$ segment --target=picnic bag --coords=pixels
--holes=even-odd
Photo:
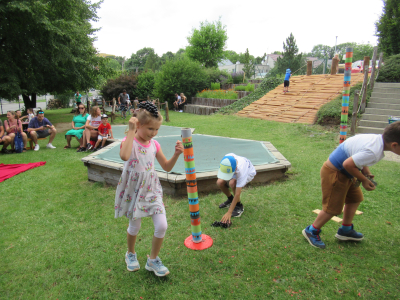
[[[23,143],[22,134],[19,132],[18,131],[15,135],[14,140],[14,148],[16,153],[22,153],[24,147]]]

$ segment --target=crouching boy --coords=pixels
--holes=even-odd
[[[332,152],[328,159],[321,168],[322,210],[312,224],[308,226],[302,231],[303,235],[312,246],[319,248],[324,249],[325,245],[320,238],[321,228],[334,216],[339,214],[343,211],[343,219],[341,228],[339,228],[335,237],[340,240],[360,241],[364,238],[363,234],[355,231],[352,222],[356,211],[359,205],[363,200],[363,194],[359,185],[361,184],[367,191],[371,191],[375,189],[374,175],[371,174],[369,167],[380,161],[384,156],[384,151],[390,151],[400,156],[400,122],[395,122],[386,127],[383,134],[359,134],[348,139]]]

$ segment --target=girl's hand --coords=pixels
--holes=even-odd
[[[136,131],[137,123],[138,123],[138,119],[135,117],[131,117],[129,121],[129,130]]]
[[[179,155],[184,152],[184,148],[182,142],[178,140],[176,143],[175,148],[175,154],[178,154]]]

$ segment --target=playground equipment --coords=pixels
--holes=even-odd
[[[353,48],[351,47],[347,47],[346,50],[345,68],[344,75],[344,84],[342,100],[342,110],[341,114],[340,133],[340,143],[343,143],[345,140],[347,135],[347,131],[348,113],[350,93],[351,75],[352,66]]]

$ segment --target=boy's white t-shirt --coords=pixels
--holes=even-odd
[[[348,156],[352,158],[357,168],[361,169],[366,166],[371,166],[375,164],[381,160],[384,156],[384,146],[383,139],[381,134],[361,134],[352,137],[346,140],[343,144],[344,150]]]
[[[100,116],[93,118],[92,117],[90,114],[87,119],[88,121],[89,119],[89,125],[94,127],[98,127],[101,123],[101,116]]]
[[[236,159],[237,163],[237,165],[235,173],[233,177],[232,178],[237,180],[236,185],[236,187],[243,187],[249,182],[253,179],[256,174],[256,171],[250,160],[244,157],[239,156],[233,153],[229,153],[224,156],[232,156]]]

